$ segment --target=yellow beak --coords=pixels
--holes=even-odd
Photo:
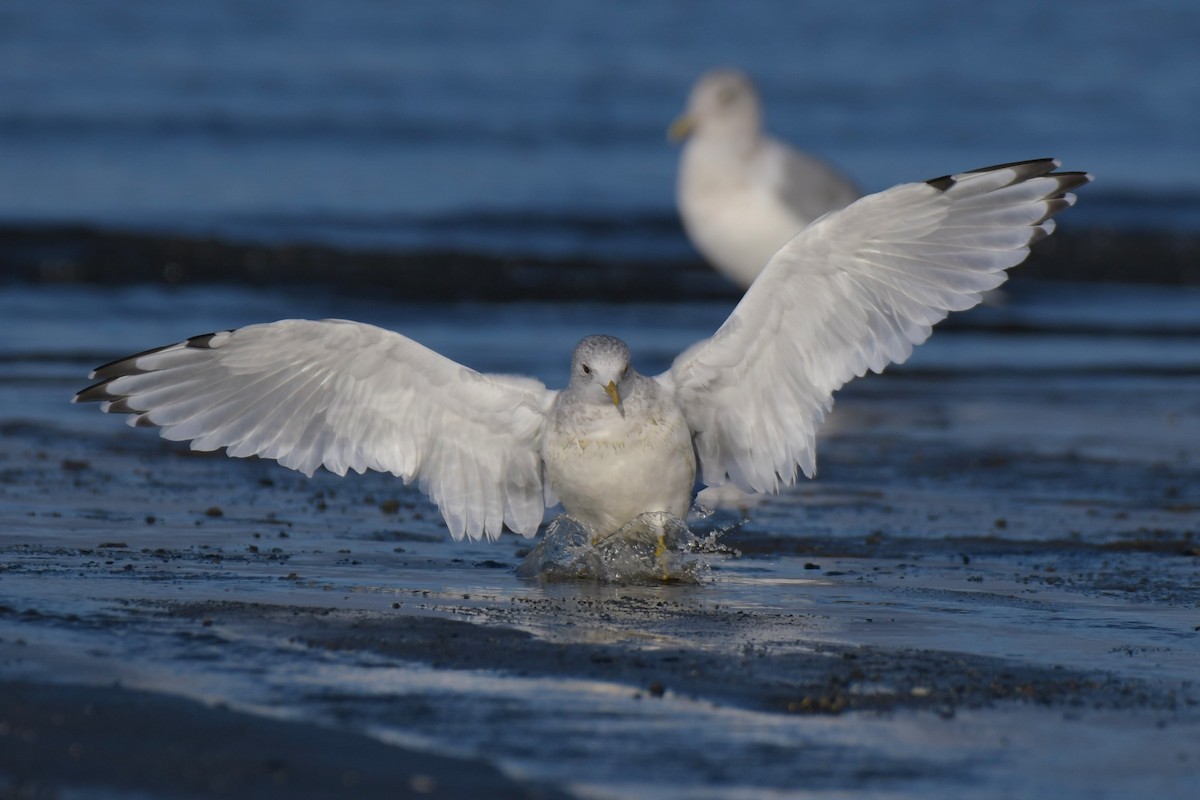
[[[605,388],[606,393],[609,395],[614,405],[614,406],[620,407],[620,398],[616,384],[611,380]]]
[[[678,142],[685,138],[691,133],[695,126],[695,119],[688,115],[684,115],[675,120],[670,126],[668,130],[668,140],[672,142]]]

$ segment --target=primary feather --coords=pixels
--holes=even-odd
[[[101,382],[79,393],[77,401],[101,400],[106,411],[131,413],[130,425],[157,425],[166,439],[189,440],[196,451],[226,448],[229,456],[262,456],[310,476],[321,465],[338,475],[372,469],[413,481],[437,503],[453,536],[498,536],[504,525],[530,536],[536,531],[545,510],[539,449],[544,416],[554,395],[534,380],[476,373],[394,332],[359,323],[340,320],[286,320],[203,336],[104,365],[92,374]]]

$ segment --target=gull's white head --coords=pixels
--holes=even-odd
[[[762,116],[758,93],[750,79],[742,72],[731,69],[719,69],[708,72],[697,81],[691,92],[685,113],[670,126],[669,138],[675,142],[688,136],[734,138],[756,137],[761,132]]]
[[[598,404],[611,404],[621,408],[621,390],[623,381],[633,373],[630,367],[630,352],[628,347],[620,338],[604,335],[592,335],[581,340],[575,348],[572,360],[572,370],[568,388],[574,390],[585,400]]]

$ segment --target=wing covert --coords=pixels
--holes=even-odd
[[[535,534],[545,509],[540,444],[545,414],[554,395],[536,380],[477,373],[397,333],[368,325],[340,320],[285,320],[206,335],[106,364],[92,373],[100,382],[76,395],[76,401],[102,401],[104,411],[131,413],[130,425],[160,426],[163,438],[190,441],[193,450],[225,449],[233,457],[257,455],[310,475],[321,465],[338,475],[375,469],[413,481],[437,503],[454,538],[498,537],[504,524],[527,536]]]
[[[832,404],[832,393],[853,377],[903,362],[949,312],[976,306],[982,293],[999,285],[1008,277],[1004,271],[1026,259],[1030,243],[1053,231],[1052,215],[1074,203],[1070,190],[1092,179],[1084,173],[1053,172],[1059,162],[1045,159],[1006,165],[890,188],[815,221],[777,252],[717,333],[681,354],[659,380],[672,387],[693,432],[705,484],[717,486],[729,480],[744,491],[773,492],[796,481],[797,468],[810,477],[815,474],[815,432]]]

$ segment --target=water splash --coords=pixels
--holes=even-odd
[[[529,554],[517,570],[518,576],[552,582],[581,580],[622,585],[652,585],[666,583],[699,584],[711,579],[711,565],[698,553],[715,552],[690,530],[684,520],[664,512],[649,512],[639,516],[612,534],[599,539],[590,527],[567,515],[560,516],[551,523],[541,541]]]

